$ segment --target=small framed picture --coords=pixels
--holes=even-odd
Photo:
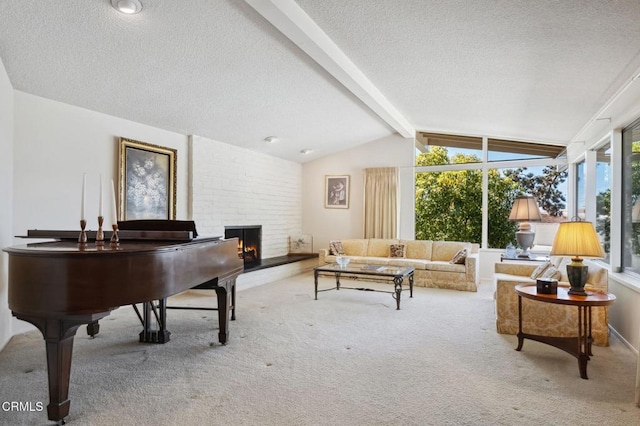
[[[325,175],[325,208],[330,208],[349,209],[349,191],[350,175]]]
[[[124,138],[120,138],[119,155],[119,168],[120,180],[119,184],[120,208],[119,220],[156,219],[175,220],[176,214],[176,178],[177,150]]]
[[[300,234],[298,235],[293,235],[289,237],[289,253],[313,253],[313,239],[311,234]]]

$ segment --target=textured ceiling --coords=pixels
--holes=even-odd
[[[449,132],[567,143],[640,67],[640,1],[540,0],[532,1],[502,0],[321,0],[142,0],[144,11],[134,16],[121,15],[112,8],[109,0],[54,0],[20,1],[0,0],[0,55],[14,89],[180,133],[199,135],[299,162],[303,162],[393,134],[395,125],[377,114],[358,93],[347,89],[332,70],[327,71],[306,53],[308,44],[300,47],[277,29],[278,23],[260,15],[256,2],[303,10],[415,130]],[[277,135],[279,143],[265,144],[264,137]],[[301,149],[314,149],[312,155],[300,156]]]

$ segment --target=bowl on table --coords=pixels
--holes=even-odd
[[[341,268],[345,268],[349,263],[350,262],[350,258],[349,257],[341,256],[337,256],[336,258],[336,262]]]

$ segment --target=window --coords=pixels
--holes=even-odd
[[[557,165],[566,165],[566,158],[557,159],[564,151],[564,147],[491,139],[487,139],[487,150],[494,149],[494,153],[483,151],[483,138],[436,134],[420,132],[417,136],[416,175],[415,239],[463,241],[481,243],[483,247],[504,249],[509,243],[515,243],[516,223],[507,221],[515,197],[523,193],[534,194],[542,211],[546,207],[549,213],[545,217],[553,217],[553,221],[563,220],[566,215],[566,172],[558,170]],[[489,163],[482,160],[491,156],[497,161]],[[487,212],[483,214],[482,207],[486,196]],[[484,194],[483,187],[485,179],[489,190]],[[482,228],[486,221],[487,229]]]
[[[585,220],[586,215],[585,192],[586,194],[585,179],[585,162],[584,160],[576,164],[576,205],[575,210],[573,215]]]
[[[535,143],[526,143],[506,140],[494,139],[489,138],[488,141],[488,162],[511,160],[521,160],[541,158],[556,158],[565,151],[565,147],[556,145],[550,145]]]
[[[541,223],[550,224],[565,221],[567,216],[566,207],[567,184],[566,184],[567,172],[560,169],[556,166],[530,166],[530,167],[495,169],[489,169],[489,214],[488,227],[489,231],[488,248],[504,248],[509,241],[515,245],[515,233],[518,224],[505,223],[505,218],[509,215],[515,196],[519,194],[530,194],[535,196],[542,218]],[[550,250],[553,241],[541,241],[543,234],[552,236],[556,233],[542,232],[537,231],[547,227],[536,222],[532,227],[536,233],[535,245],[549,246],[545,249]]]
[[[418,132],[416,139],[419,151],[423,153],[432,153],[428,157],[418,155],[416,158],[416,166],[438,165],[451,164],[478,163],[482,161],[482,138],[421,132]],[[427,158],[429,163],[425,164]]]
[[[480,244],[482,236],[482,170],[453,170],[438,172],[416,173],[415,238],[421,240],[443,240],[472,242]]]
[[[609,263],[610,245],[610,230],[611,220],[610,213],[611,191],[611,179],[612,175],[611,164],[611,146],[609,143],[596,151],[596,221],[595,226],[600,237],[605,255],[604,261]]]
[[[633,272],[640,273],[640,243],[639,239],[640,235],[640,119],[622,131],[623,168],[622,172],[623,182],[623,210],[622,263],[624,270]]]

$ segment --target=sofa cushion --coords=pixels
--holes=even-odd
[[[537,278],[551,278],[557,280],[561,279],[561,273],[555,266],[551,265],[549,267],[544,270],[544,272]]]
[[[591,284],[593,288],[601,291],[608,292],[608,269],[598,266],[593,263],[585,262],[588,267],[587,282]]]
[[[426,270],[427,266],[431,261],[426,260],[422,259],[400,258],[388,258],[388,264],[393,266],[404,267],[412,267],[416,270]]]
[[[513,284],[513,286],[520,284],[536,284],[536,281],[527,276],[514,275],[506,273],[494,273],[494,281],[497,283],[502,283],[504,282]],[[515,295],[515,290],[513,290]]]
[[[394,258],[405,258],[406,256],[406,246],[403,244],[391,244],[390,247],[390,253],[389,257]]]
[[[346,256],[367,256],[367,250],[369,239],[348,239],[346,240],[342,240],[342,243],[344,250]]]
[[[344,253],[344,249],[340,240],[337,241],[331,241],[329,242],[329,246],[330,254],[335,255],[343,255]]]
[[[465,264],[453,264],[448,261],[432,261],[425,265],[427,270],[443,272],[450,272],[465,273]]]
[[[387,265],[391,259],[387,257],[382,257],[362,256],[357,256],[355,257],[351,257],[351,263],[358,264],[383,265]]]
[[[540,265],[534,270],[530,276],[531,279],[534,280],[541,276],[548,268],[552,266],[550,262],[545,262]],[[555,266],[554,269],[556,269]]]
[[[390,257],[390,246],[393,244],[397,244],[400,242],[396,239],[370,239],[368,245],[367,256],[380,257]]]
[[[449,263],[454,264],[464,264],[467,256],[467,250],[468,249],[464,248],[460,250],[459,250],[450,261]]]
[[[400,242],[406,246],[406,258],[411,259],[416,259],[431,260],[432,254],[432,246],[433,242],[429,240],[400,240]]]
[[[438,241],[433,241],[432,255],[431,260],[436,261],[444,261],[449,262],[455,255],[458,251],[464,248],[467,249],[467,252],[470,252],[471,248],[471,243],[460,242]]]
[[[350,260],[349,265],[362,264],[375,264],[384,265],[388,264],[391,259],[389,258],[376,257],[360,256],[348,256]],[[328,255],[325,259],[325,263],[336,263],[336,255]]]

